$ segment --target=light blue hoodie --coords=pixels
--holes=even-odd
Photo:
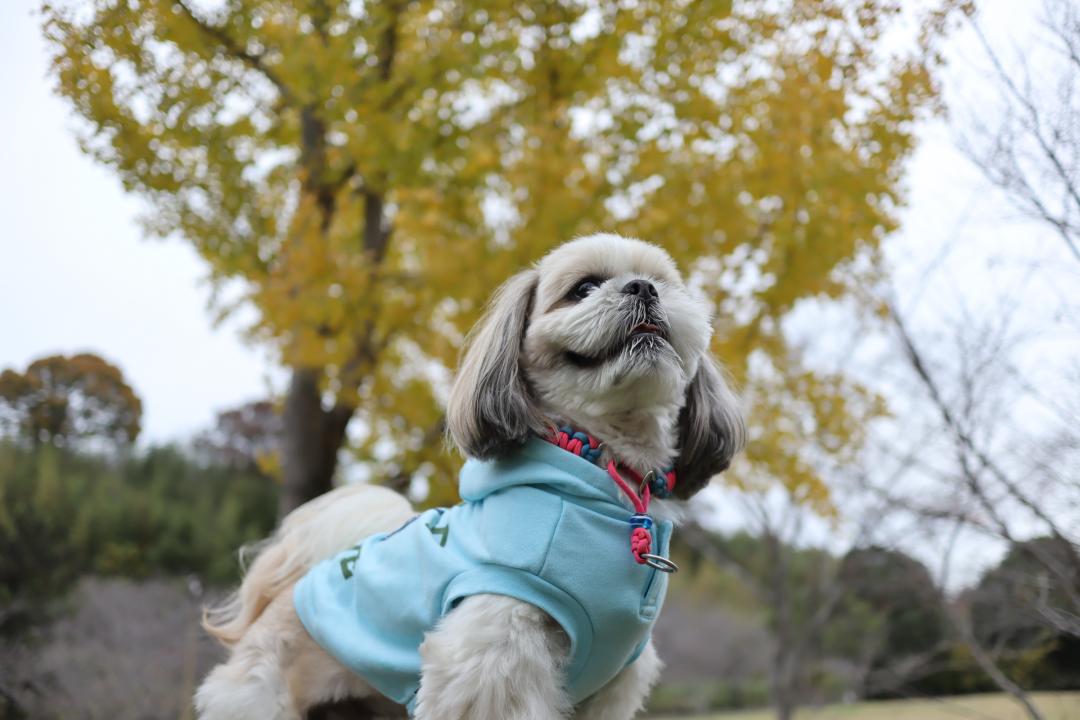
[[[594,694],[639,655],[648,639],[668,586],[666,574],[634,561],[630,548],[629,509],[606,470],[540,439],[531,439],[514,455],[497,461],[467,461],[460,474],[461,505],[426,511],[394,532],[373,535],[355,547],[315,566],[296,586],[293,600],[302,623],[318,644],[386,696],[413,709],[420,679],[421,662],[418,650],[425,634],[463,598],[484,593],[510,596],[544,609],[568,634],[571,645],[565,688],[574,704]],[[672,524],[663,520],[654,524],[654,553],[667,556]]]

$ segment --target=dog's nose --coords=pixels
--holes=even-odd
[[[658,292],[653,284],[645,280],[636,279],[629,282],[622,288],[623,294],[636,295],[643,300],[647,301],[651,301],[658,298]]]

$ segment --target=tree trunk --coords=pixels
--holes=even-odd
[[[799,671],[800,653],[796,635],[790,591],[789,563],[788,550],[780,539],[772,532],[765,532],[765,537],[768,561],[771,567],[768,594],[773,620],[773,630],[776,646],[773,657],[772,678],[773,702],[776,720],[793,720],[799,701]]]
[[[794,718],[798,702],[794,680],[793,660],[788,649],[784,647],[785,641],[777,636],[777,648],[774,662],[772,682],[774,711],[776,720],[790,720]]]
[[[795,703],[785,693],[776,698],[775,708],[776,720],[793,720],[795,711]]]
[[[345,431],[354,411],[350,407],[338,405],[328,410],[323,408],[319,384],[321,372],[308,368],[298,368],[293,371],[284,406],[282,449],[283,484],[279,505],[279,515],[282,517],[294,508],[331,489],[338,453],[345,438]]]

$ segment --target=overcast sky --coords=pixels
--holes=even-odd
[[[144,440],[158,441],[182,437],[211,423],[214,411],[265,394],[269,365],[264,354],[243,344],[235,327],[214,328],[206,304],[205,266],[187,243],[144,240],[135,219],[141,206],[138,200],[124,194],[115,176],[80,153],[75,141],[70,111],[50,90],[46,54],[37,19],[31,15],[35,0],[4,0],[0,5],[0,81],[4,98],[0,110],[0,204],[0,367],[18,367],[43,354],[91,350],[119,365],[144,402]]]

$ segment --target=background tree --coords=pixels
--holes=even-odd
[[[982,525],[1008,543],[1008,554],[997,569],[982,580],[981,589],[999,588],[1002,601],[1019,609],[1019,596],[1026,593],[1028,621],[1033,611],[1045,629],[1080,639],[1080,587],[1076,584],[1080,557],[1080,525],[1074,511],[1080,498],[1080,405],[1076,401],[1080,370],[1075,350],[1080,342],[1074,293],[1030,293],[1053,319],[1036,331],[1018,332],[1015,307],[995,319],[977,319],[978,336],[957,334],[963,370],[955,382],[943,381],[925,347],[898,315],[896,328],[910,362],[949,431],[962,462],[966,457],[965,483],[978,503]],[[986,33],[975,15],[968,16],[997,101],[988,112],[962,115],[957,123],[960,147],[1009,204],[1062,241],[1072,259],[1080,261],[1080,5],[1074,0],[1043,0],[1039,26],[1028,47],[1010,48],[1016,57],[1006,58],[1006,49]],[[1024,254],[1030,275],[1041,286],[1055,287],[1061,260],[1047,254]],[[988,416],[1006,402],[1034,413],[1029,421],[1046,427],[1034,432],[1009,423],[1011,416],[992,422]],[[1042,351],[1049,355],[1048,372],[1022,364],[1019,355]],[[1080,275],[1071,264],[1063,276],[1073,289]],[[1047,349],[1039,346],[1039,335],[1051,335],[1058,343]],[[1017,516],[1039,528],[1034,535],[1022,529]],[[1011,443],[1004,453],[994,447],[1003,435]],[[982,406],[981,416],[971,411]]]
[[[1080,563],[1076,562],[1075,550],[1054,537],[1040,537],[1014,544],[999,565],[986,573],[965,598],[970,606],[973,633],[980,644],[997,656],[1003,656],[1023,684],[1031,686],[1034,677],[1045,687],[1071,688],[1080,685],[1080,617],[1074,610],[1073,598],[1080,597]],[[1047,569],[1047,562],[1055,563],[1065,573],[1064,581]]]
[[[779,493],[741,492],[737,500],[751,531],[727,536],[717,535],[692,526],[680,528],[680,533],[695,555],[724,569],[740,580],[745,592],[749,591],[765,615],[765,624],[772,638],[771,656],[769,660],[770,698],[777,720],[791,720],[799,706],[818,698],[810,697],[811,678],[820,672],[829,630],[847,590],[838,580],[840,562],[825,549],[809,547],[807,527],[812,511],[789,496],[778,497]],[[869,634],[880,622],[869,613],[857,618],[849,612],[847,626],[862,635]]]
[[[142,410],[141,401],[126,381],[120,369],[95,354],[82,353],[71,356],[53,355],[33,361],[23,374],[7,368],[0,375],[0,428],[28,439],[34,444],[45,443],[64,445],[95,438],[115,446],[129,445],[139,435]]]
[[[213,426],[199,434],[193,441],[194,450],[207,461],[215,465],[230,467],[249,472],[258,472],[269,475],[274,473],[278,465],[277,453],[280,445],[282,429],[281,416],[274,403],[268,400],[250,402],[218,412]]]
[[[879,697],[909,690],[913,682],[937,669],[934,658],[945,650],[948,638],[946,617],[943,609],[945,600],[927,568],[909,555],[894,549],[870,546],[851,550],[841,559],[836,580],[845,590],[831,623],[833,632],[833,647],[856,662],[861,680],[859,688],[861,697]],[[876,632],[866,632],[868,615],[876,621]]]
[[[1065,603],[1048,609],[1058,618],[1075,618],[1078,610],[1074,568],[1080,565],[1075,510],[1080,484],[1074,460],[1078,447],[1074,425],[1035,422],[1030,403],[1041,401],[1040,384],[1016,362],[1020,349],[1033,347],[1032,335],[1013,333],[1008,296],[1001,303],[1003,309],[985,316],[950,319],[956,326],[944,342],[934,343],[912,330],[910,315],[893,304],[889,314],[894,329],[895,348],[915,403],[902,418],[906,442],[898,443],[895,428],[886,428],[877,465],[883,472],[862,478],[871,492],[885,503],[894,517],[906,513],[926,540],[942,542],[942,578],[938,584],[944,587],[958,540],[1001,543],[1014,547],[1033,531],[1046,533],[1055,540],[1053,553],[1045,543],[1026,544],[1026,554],[1041,565],[1043,581],[1053,590],[1044,599]],[[946,603],[948,623],[976,664],[999,689],[1011,695],[1032,720],[1041,720],[1042,714],[996,648],[983,645],[969,603]],[[1071,399],[1064,398],[1059,409],[1069,416]]]
[[[986,264],[996,292],[974,304],[954,290],[941,298],[931,313],[919,312],[920,290],[904,298],[904,287],[888,291],[894,355],[904,365],[896,384],[915,399],[903,414],[903,434],[917,439],[895,448],[895,434],[885,439],[883,454],[907,469],[875,479],[875,492],[916,519],[922,532],[943,538],[945,569],[956,545],[974,541],[996,544],[1009,552],[1008,562],[1027,568],[1022,583],[1012,570],[995,571],[982,580],[967,602],[950,606],[949,620],[973,658],[998,687],[1013,695],[1031,718],[1041,716],[1024,691],[1020,668],[1010,657],[1017,648],[980,599],[995,594],[1003,602],[1022,587],[1042,587],[1041,594],[1027,594],[1036,603],[1015,614],[1012,628],[1025,637],[1075,637],[1080,613],[1074,570],[1080,563],[1078,526],[1080,418],[1076,389],[1079,377],[1076,288],[1080,273],[1080,104],[1080,8],[1074,0],[1044,0],[1039,25],[1030,36],[1012,32],[995,36],[971,13],[968,25],[986,73],[988,95],[956,103],[953,125],[961,148],[987,181],[1001,191],[1001,203],[1031,222],[1024,246],[1003,250],[979,237],[955,237],[943,242],[935,262],[915,285],[925,289],[954,256],[958,265]],[[1044,246],[1040,230],[1050,236]]]
[[[898,55],[883,51],[885,34],[902,31],[899,1],[796,0],[778,5],[724,2],[542,3],[384,0],[358,3],[231,0],[211,6],[191,0],[90,0],[44,5],[45,31],[53,45],[56,87],[83,120],[82,146],[150,204],[144,221],[150,235],[184,237],[204,257],[215,281],[238,280],[258,317],[250,333],[275,347],[292,374],[283,410],[283,510],[327,489],[351,419],[361,417],[357,451],[377,476],[429,476],[436,500],[452,496],[454,459],[442,452],[439,403],[464,333],[497,283],[556,244],[580,233],[610,229],[663,243],[718,307],[717,349],[749,392],[755,428],[740,478],[747,482],[783,482],[805,501],[825,501],[815,458],[842,455],[858,444],[865,419],[881,408],[849,378],[807,368],[783,323],[803,297],[841,298],[879,271],[879,243],[895,225],[903,163],[913,147],[913,120],[934,106],[937,45],[952,3],[921,18],[919,35]]]

